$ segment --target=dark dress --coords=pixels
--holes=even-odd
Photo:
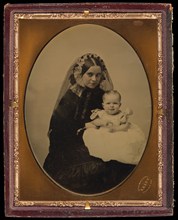
[[[82,139],[83,131],[77,134],[77,130],[84,127],[86,122],[90,121],[91,110],[98,108],[102,108],[101,104],[102,102],[102,96],[104,92],[99,88],[93,89],[85,89],[80,97],[78,96],[70,90],[68,90],[53,113],[50,124],[49,131],[49,135],[50,143],[49,152],[44,163],[44,168],[51,178],[63,187],[74,192],[85,194],[101,193],[114,187],[124,180],[131,172],[135,166],[121,163],[113,160],[105,162],[98,158],[89,155],[89,152]]]

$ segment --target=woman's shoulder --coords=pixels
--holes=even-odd
[[[67,91],[63,97],[62,96],[61,102],[67,101],[68,102],[76,102],[77,99],[79,99],[79,97],[69,89],[68,91],[67,89]]]
[[[62,111],[64,113],[65,111],[66,114],[74,109],[78,99],[78,97],[69,89],[64,95],[59,102],[55,112],[58,114],[61,114]]]

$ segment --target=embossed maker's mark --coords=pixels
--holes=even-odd
[[[140,181],[138,185],[138,191],[143,193],[147,192],[150,188],[152,184],[152,179],[147,176],[144,176]]]

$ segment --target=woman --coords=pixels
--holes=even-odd
[[[98,55],[88,53],[84,55],[73,64],[69,70],[67,79],[62,89],[63,94],[60,95],[50,121],[49,134],[50,145],[49,149],[49,153],[44,163],[44,169],[53,179],[63,187],[77,193],[89,194],[100,193],[110,189],[124,180],[133,169],[134,165],[125,164],[112,160],[114,161],[105,162],[98,158],[91,156],[82,139],[83,132],[79,132],[77,131],[84,127],[86,123],[90,121],[90,117],[92,109],[102,108],[102,96],[106,90],[112,90],[112,84],[103,61]],[[68,78],[70,82],[69,87],[68,84]],[[66,87],[68,91],[64,91]]]

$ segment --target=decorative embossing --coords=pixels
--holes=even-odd
[[[162,181],[163,163],[163,149],[162,151],[163,145],[163,138],[162,134],[163,126],[163,119],[164,115],[163,106],[163,60],[162,41],[162,16],[160,13],[157,19],[157,23],[158,41],[158,70],[157,68],[158,74],[158,107],[157,105],[158,111],[158,203],[161,204],[162,204]]]
[[[18,80],[19,70],[19,50],[18,46],[19,24],[19,14],[14,14],[14,36],[13,55],[13,98],[12,102],[13,114],[13,142],[14,150],[13,154],[14,156],[13,160],[14,166],[14,184],[15,182],[14,189],[14,200],[15,206],[20,206],[19,195],[19,93],[18,89],[19,89],[18,83],[19,84]]]
[[[163,100],[162,95],[162,87],[163,71],[163,66],[162,61],[163,63],[162,47],[162,18],[160,15],[158,18],[157,31],[158,29],[158,109],[162,109],[162,104]]]
[[[84,19],[86,16],[88,20],[89,19],[101,19],[105,18],[112,19],[118,18],[119,20],[121,18],[126,19],[124,18],[131,19],[141,19],[139,18],[146,19],[160,19],[161,17],[160,13],[92,13],[86,10],[82,13],[38,13],[32,14],[28,13],[22,14],[15,14],[15,16],[16,20],[21,19],[62,19]]]
[[[91,209],[90,205],[91,204],[87,201],[85,205],[85,210],[90,210]]]
[[[84,16],[88,16],[89,15],[89,11],[84,10],[86,11],[84,11]]]
[[[161,187],[158,191],[158,200],[161,205],[163,201],[163,194],[162,189]]]
[[[14,202],[15,206],[35,206],[44,205],[42,206],[69,207],[86,207],[86,201],[20,201],[19,194],[19,142],[19,95],[18,86],[19,64],[19,47],[18,49],[19,21],[21,19],[86,19],[105,19],[103,18],[112,19],[156,19],[158,22],[158,70],[158,109],[162,109],[162,81],[163,75],[162,58],[163,60],[162,51],[162,20],[161,13],[90,13],[92,12],[86,14],[82,13],[32,13],[34,14],[26,13],[25,14],[19,13],[14,13],[14,19],[13,26],[14,30],[13,53],[13,98],[12,102],[16,104],[13,108],[13,141],[14,147],[13,151],[14,161],[14,184],[15,182],[14,191]],[[162,205],[162,165],[163,167],[162,158],[162,114],[158,118],[158,171],[159,175],[158,188],[158,200],[156,201],[125,200],[119,201],[120,200],[104,201],[87,201],[90,206],[97,206],[104,207],[109,206],[113,207],[118,206],[158,206]],[[144,176],[140,181],[138,185],[138,191],[142,193],[146,193],[150,188],[152,184],[152,180],[148,176]]]
[[[163,147],[162,141],[163,143],[162,137],[163,135],[162,134],[163,120],[163,116],[161,115],[159,116],[158,117],[158,162],[161,166],[162,164],[162,145]]]
[[[140,180],[140,181],[138,185],[138,191],[143,193],[147,192],[150,188],[152,184],[152,179],[149,178],[151,177],[145,176]]]
[[[125,201],[121,200],[123,201],[116,200],[118,201],[92,201],[94,200],[89,201],[19,201],[18,195],[17,197],[16,195],[15,204],[17,206],[39,206],[58,207],[86,207],[86,202],[90,203],[90,207],[105,207],[109,206],[111,207],[128,206],[161,206],[162,203],[160,201],[162,200],[154,201],[150,200],[148,201],[130,200]],[[19,193],[18,191],[17,196]]]

